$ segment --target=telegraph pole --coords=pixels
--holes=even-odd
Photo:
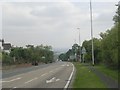
[[[80,28],[76,28],[79,30],[79,40],[80,52],[80,63],[82,61],[81,58],[81,47],[80,43],[81,45],[80,36]]]
[[[91,21],[90,19],[91,23],[91,34],[92,46],[92,63],[94,67],[94,51],[93,38],[93,29],[92,16],[92,7],[91,0],[90,1],[90,15]]]

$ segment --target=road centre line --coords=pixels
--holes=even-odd
[[[31,82],[39,78],[37,77],[36,77],[24,83],[26,84]],[[40,76],[41,77],[47,75],[49,73],[45,73]]]
[[[48,74],[49,73],[45,73],[40,76],[44,76]]]
[[[2,81],[4,79],[8,79],[13,78],[22,77],[22,75],[26,74],[24,73],[21,74],[9,77],[3,78]],[[0,80],[0,81],[1,81],[2,80]]]
[[[64,64],[60,66],[66,66]]]
[[[59,67],[54,70],[62,69],[61,68],[63,67]]]
[[[21,79],[21,77],[20,77],[7,81],[1,81],[4,82],[10,82],[15,81]]]
[[[56,81],[59,81],[61,79],[56,79]]]
[[[38,70],[40,69],[37,69],[37,70],[27,71],[29,72],[19,74],[14,76],[3,78],[6,79],[18,77],[22,77],[21,76],[25,75],[36,72]]]
[[[39,78],[36,77],[24,83],[26,84],[31,82]]]
[[[56,70],[60,69],[58,68],[54,69]]]
[[[69,64],[66,65],[69,66]]]
[[[53,73],[55,71],[49,71],[49,73]]]

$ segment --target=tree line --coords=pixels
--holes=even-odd
[[[120,34],[120,5],[117,5],[118,7],[116,14],[113,18],[114,22],[115,22],[113,27],[112,28],[107,30],[105,33],[101,32],[100,34],[100,38],[95,38],[93,39],[94,43],[94,52],[95,64],[103,63],[105,65],[112,68],[118,69],[118,65],[120,64],[120,60],[117,58],[119,57],[118,53],[120,49],[120,36],[117,34]],[[80,49],[82,49],[84,46],[86,50],[85,59],[86,62],[92,62],[92,57],[91,59],[92,55],[91,57],[92,53],[91,54],[92,50],[92,47],[91,49],[92,45],[91,40],[85,40],[82,45],[81,47],[77,47],[79,46],[76,44],[73,45],[71,50],[70,48],[66,53],[62,53],[59,57],[59,59],[61,59],[65,61],[67,61],[71,59],[71,56],[75,56],[75,51],[76,53],[76,57],[77,55],[79,56],[80,52],[82,57],[83,54],[80,51],[79,53]],[[78,61],[76,58],[76,60],[73,58],[74,61]]]
[[[3,51],[2,54],[2,65],[11,65],[15,64],[30,63],[36,63],[34,62],[41,63],[52,63],[53,61],[54,55],[54,51],[53,53],[52,48],[51,46],[47,46],[39,45],[41,46],[26,45],[26,48],[20,47],[13,47],[11,48],[10,53],[7,53]]]

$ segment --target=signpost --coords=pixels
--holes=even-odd
[[[71,55],[70,58],[71,60],[75,59],[75,55]]]
[[[84,58],[84,54],[86,54],[86,50],[84,46],[82,49],[83,58],[83,62],[85,62]]]

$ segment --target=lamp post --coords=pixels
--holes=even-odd
[[[81,47],[80,43],[81,45],[80,36],[80,28],[76,28],[79,30],[79,40],[80,52],[80,63],[81,61]]]
[[[93,38],[93,31],[92,18],[92,7],[91,0],[90,1],[90,13],[91,25],[91,33],[92,45],[92,63],[94,67],[94,51]]]

